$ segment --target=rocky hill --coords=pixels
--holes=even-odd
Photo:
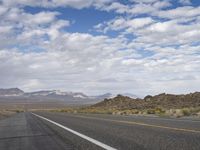
[[[109,108],[124,109],[138,107],[141,105],[142,105],[143,101],[140,99],[134,99],[127,96],[119,95],[115,96],[117,97],[106,99],[108,98],[104,99],[105,100],[94,105],[91,106],[94,107],[98,107]]]
[[[104,101],[103,101],[91,106],[92,107],[102,108],[119,109],[121,110],[126,109],[146,109],[163,108],[170,109],[192,107],[200,107],[200,92],[194,92],[196,93],[192,93],[184,95],[179,95],[167,94],[163,93],[158,95],[152,96],[149,95],[147,96],[143,99],[135,99],[125,96],[119,95],[113,98],[108,99],[104,99]]]
[[[155,96],[146,96],[144,99],[144,100],[147,104],[148,107],[153,107],[160,106],[166,108],[177,108],[192,107],[196,107],[200,106],[200,92],[194,92],[196,93],[192,93],[184,95],[179,95],[167,94],[163,93]]]

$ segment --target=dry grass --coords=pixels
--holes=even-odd
[[[197,108],[189,108],[175,109],[170,109],[166,111],[166,115],[169,116],[177,117],[190,116],[199,116],[200,118],[200,107],[195,107]]]
[[[51,110],[49,111],[56,112],[74,113],[79,113],[96,114],[104,114],[121,115],[155,115],[163,117],[175,117],[192,116],[199,116],[200,118],[200,107],[194,108],[173,109],[166,109],[158,107],[159,108],[151,109],[146,109],[142,110],[134,109],[120,109],[122,110],[111,108],[112,109],[92,107],[74,108],[72,108],[68,107],[70,108],[56,109]]]
[[[7,109],[1,109],[0,112],[0,119],[8,117],[13,115],[17,113],[24,112],[24,110],[22,109],[9,109],[11,110]]]

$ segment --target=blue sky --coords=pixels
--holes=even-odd
[[[34,14],[43,11],[57,11],[61,13],[58,17],[58,19],[70,20],[70,23],[71,21],[73,25],[65,29],[68,32],[77,32],[88,33],[96,34],[95,32],[93,33],[93,26],[102,22],[105,21],[109,20],[115,17],[116,16],[114,13],[110,13],[103,11],[99,11],[93,8],[85,8],[80,10],[76,10],[78,9],[67,7],[69,8],[58,7],[60,8],[54,8],[48,9],[48,8],[32,7],[26,7],[25,10],[30,13]]]
[[[108,12],[99,10],[92,7],[80,9],[78,9],[71,7],[66,7],[50,8],[27,6],[23,9],[28,13],[35,14],[44,11],[56,11],[60,12],[60,15],[57,16],[58,19],[70,20],[70,23],[71,21],[73,25],[67,28],[64,29],[68,32],[74,33],[72,32],[90,33],[94,35],[99,35],[100,33],[95,31],[93,28],[96,25],[110,20],[118,16],[125,16],[128,14],[117,14],[113,11]],[[184,4],[182,4],[177,0],[173,1],[171,1],[171,6],[165,9],[171,9],[179,7],[180,7]],[[196,7],[200,5],[200,1],[194,0],[193,1],[189,1],[191,2],[190,6],[192,6]],[[110,31],[106,34],[112,37],[117,36],[118,34],[118,32],[114,32]],[[130,5],[133,3],[128,0],[122,1],[117,1],[125,5]],[[148,17],[148,14],[144,14],[146,15],[141,15],[135,16],[136,18],[139,17]],[[163,20],[160,18],[156,18],[161,20]]]
[[[109,92],[114,93],[132,93],[141,96],[148,94],[157,94],[162,92],[173,93],[185,93],[199,91],[200,77],[199,78],[200,66],[200,1],[194,0],[128,0],[124,1],[110,0],[67,0],[63,1],[55,0],[50,1],[44,0],[39,1],[31,0],[0,0],[0,68],[3,73],[0,76],[0,84],[2,88],[15,87],[19,87],[26,91],[55,89],[59,89],[67,91],[80,91],[91,95]]]

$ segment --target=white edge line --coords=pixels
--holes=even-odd
[[[84,139],[96,145],[98,145],[98,146],[107,150],[117,150],[117,149],[107,145],[94,139],[80,133],[76,131],[62,125],[58,123],[46,118],[41,116],[34,113],[30,113],[32,114],[51,123],[58,126],[59,127],[64,129]]]

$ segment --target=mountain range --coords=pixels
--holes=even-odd
[[[59,90],[49,90],[30,92],[25,92],[22,90],[18,88],[11,88],[7,89],[0,89],[0,101],[4,101],[21,102],[64,102],[70,104],[93,104],[101,101],[106,98],[111,98],[117,96],[110,93],[94,96],[89,96],[83,93],[79,92],[66,92]],[[137,96],[127,93],[123,95],[128,95],[133,98],[137,98],[135,97]]]

